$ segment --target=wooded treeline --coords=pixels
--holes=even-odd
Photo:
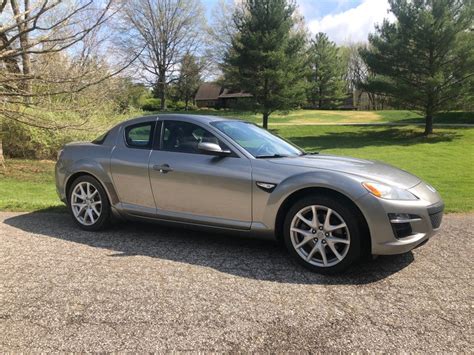
[[[432,116],[440,111],[461,108],[467,103],[472,103],[474,86],[473,0],[390,0],[391,11],[396,19],[378,25],[366,43],[337,46],[324,33],[310,34],[293,0],[246,0],[239,2],[220,0],[208,21],[200,0],[0,0],[0,131],[2,135],[27,134],[29,127],[54,130],[91,130],[91,117],[103,117],[93,122],[94,126],[107,126],[107,114],[124,113],[146,104],[161,110],[191,107],[195,91],[203,80],[219,81],[227,87],[253,94],[251,109],[262,114],[265,128],[273,111],[305,107],[320,108],[336,108],[349,94],[365,92],[374,109],[389,101],[392,106],[423,111],[426,117],[426,135],[432,132]]]

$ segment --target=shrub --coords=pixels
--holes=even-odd
[[[161,106],[160,104],[160,100],[155,98],[146,98],[148,99],[144,99],[141,108],[145,111],[159,111]]]
[[[111,111],[105,111],[92,115],[85,124],[78,129],[65,129],[47,130],[33,127],[10,120],[3,120],[3,133],[2,137],[4,153],[6,157],[15,158],[40,159],[56,159],[57,153],[64,144],[76,141],[90,141],[106,131],[117,123],[133,117],[143,115],[142,111],[132,110],[126,114],[115,114]],[[66,126],[80,119],[73,114],[70,113],[62,115],[55,115],[55,122],[61,125],[62,121]]]

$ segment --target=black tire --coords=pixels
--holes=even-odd
[[[74,222],[82,229],[86,231],[98,231],[106,229],[110,225],[111,221],[111,209],[109,200],[106,192],[101,184],[98,180],[93,177],[89,175],[84,175],[75,179],[72,184],[68,192],[68,208]],[[76,218],[72,208],[72,194],[75,189],[77,185],[85,182],[90,183],[97,191],[100,196],[101,202],[101,209],[99,218],[93,224],[87,225],[83,224]]]
[[[329,195],[322,194],[308,196],[299,200],[290,208],[285,218],[283,238],[286,247],[291,256],[299,263],[306,268],[314,272],[322,274],[334,274],[342,272],[359,259],[361,255],[362,222],[360,219],[359,214],[355,208]],[[330,208],[342,217],[349,231],[350,237],[350,243],[349,248],[343,259],[333,266],[320,266],[314,265],[303,259],[297,251],[291,239],[291,224],[296,214],[304,208],[313,205],[324,206]]]

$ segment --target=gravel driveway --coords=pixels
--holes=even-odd
[[[207,351],[285,351],[290,350],[416,352],[473,352],[473,264],[474,214],[447,215],[442,232],[422,248],[401,256],[384,257],[362,263],[349,273],[336,277],[326,277],[308,272],[289,260],[284,251],[271,241],[182,230],[138,223],[120,224],[107,232],[95,234],[79,231],[66,214],[32,213],[28,214],[0,213],[0,351]]]

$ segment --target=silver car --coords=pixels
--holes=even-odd
[[[228,230],[273,236],[286,245],[291,255],[306,268],[323,273],[334,273],[345,269],[363,255],[377,255],[405,253],[427,241],[440,227],[444,205],[435,189],[411,174],[383,163],[346,157],[307,153],[290,143],[251,123],[217,117],[172,114],[142,117],[121,123],[94,141],[68,144],[61,150],[56,167],[56,183],[59,197],[67,204],[76,224],[87,231],[96,231],[107,227],[114,215],[125,218],[169,222],[222,230]]]

